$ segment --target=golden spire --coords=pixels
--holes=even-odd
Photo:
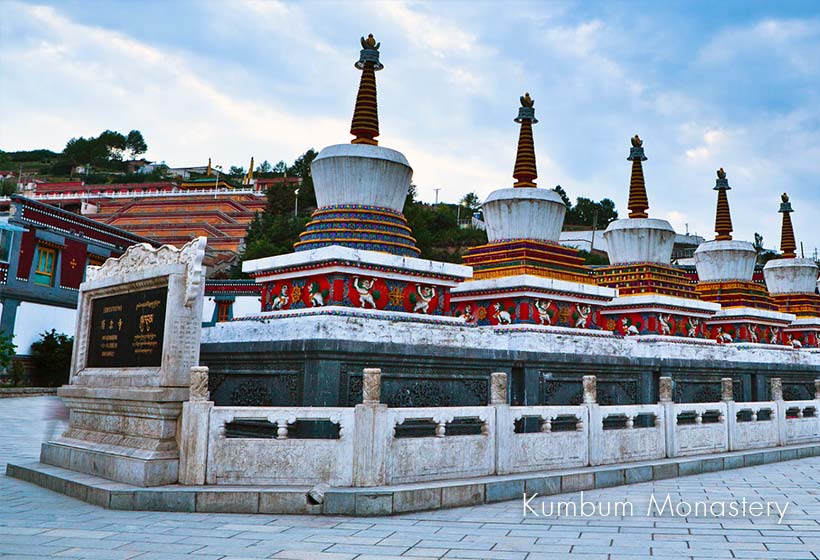
[[[781,246],[782,258],[796,258],[796,243],[792,223],[790,218],[790,214],[793,210],[790,203],[788,193],[783,193],[781,197],[782,201],[779,212],[783,214],[782,221]]]
[[[731,190],[726,177],[726,173],[721,167],[717,172],[716,186],[714,188],[718,193],[715,228],[716,234],[716,240],[720,241],[727,240],[731,240],[733,228],[727,194],[726,191]]]
[[[208,162],[206,174],[206,176],[211,176],[211,159],[209,156]]]
[[[350,131],[355,138],[350,143],[357,144],[363,144],[378,145],[376,138],[379,134],[379,129],[375,72],[382,69],[383,65],[379,61],[379,51],[380,43],[377,43],[372,34],[368,34],[367,40],[362,36],[361,41],[362,48],[359,61],[355,65],[362,73]]]
[[[537,123],[534,110],[534,101],[528,92],[520,98],[521,105],[518,116],[514,121],[521,124],[513,176],[516,180],[513,187],[536,187],[537,170],[532,129],[532,124]]]
[[[254,171],[254,159],[252,155],[250,162],[249,169],[246,175],[245,180],[245,184],[249,185],[252,184]]]
[[[632,146],[628,160],[632,160],[632,169],[630,183],[628,202],[629,218],[648,218],[648,201],[642,167],[642,162],[647,159],[644,154],[643,146],[643,142],[637,134],[631,139]]]

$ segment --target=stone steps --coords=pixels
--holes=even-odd
[[[323,503],[317,504],[308,498],[309,487],[240,486],[188,486],[174,485],[146,488],[116,482],[40,463],[7,464],[6,475],[109,509],[126,510],[223,513],[310,514],[364,516],[382,516],[418,511],[467,506],[521,499],[523,494],[553,495],[753,466],[770,463],[820,456],[820,443],[808,444],[634,463],[600,467],[589,467],[565,470],[366,488],[331,488],[325,492]]]

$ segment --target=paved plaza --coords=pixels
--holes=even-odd
[[[206,514],[110,511],[0,475],[0,558],[53,558],[138,559],[143,560],[273,558],[281,559],[372,560],[443,558],[530,560],[659,558],[664,559],[709,558],[820,559],[820,457],[583,493],[584,500],[598,504],[633,503],[633,515],[577,517],[524,517],[522,501],[384,518],[349,518],[298,516]],[[58,398],[0,399],[0,469],[9,461],[29,462],[37,458],[39,443],[63,429]],[[668,515],[646,516],[651,495],[660,503],[668,494],[675,503],[766,501],[789,505],[781,524],[776,515],[768,517],[713,517]],[[572,500],[580,504],[580,495],[550,496],[544,507]],[[540,514],[541,506],[537,499],[530,504]]]

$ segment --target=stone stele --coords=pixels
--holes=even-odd
[[[197,238],[180,249],[168,245],[155,248],[147,244],[132,245],[120,258],[107,260],[101,267],[88,267],[87,279],[80,287],[78,314],[70,382],[57,391],[70,411],[69,429],[55,440],[44,444],[41,451],[41,462],[113,480],[146,487],[177,483],[179,474],[178,424],[183,402],[188,401],[191,368],[198,365],[205,272],[203,264],[207,238]]]

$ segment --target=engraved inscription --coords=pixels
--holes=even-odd
[[[158,288],[96,299],[92,301],[91,318],[88,352],[88,367],[106,368],[139,367],[157,367],[161,365],[167,294],[167,288]]]

